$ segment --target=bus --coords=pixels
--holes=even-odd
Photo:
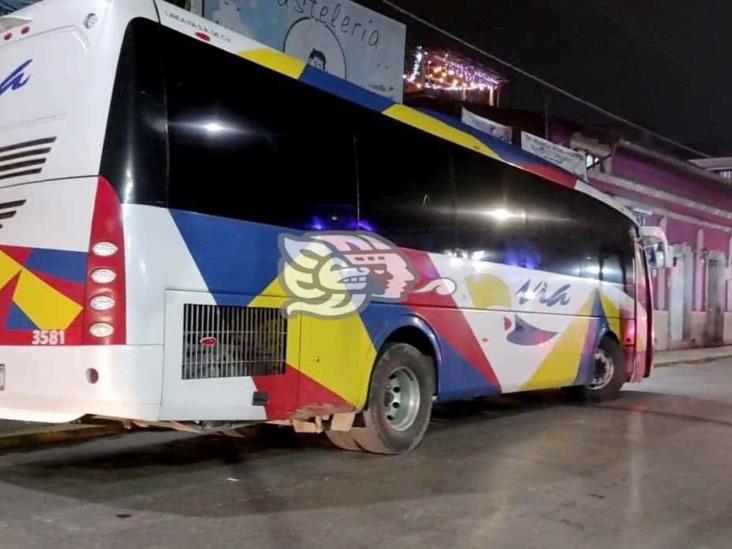
[[[264,422],[327,435],[338,448],[387,454],[410,451],[423,439],[434,403],[559,387],[589,401],[616,398],[623,383],[642,380],[652,370],[650,269],[664,267],[667,244],[660,229],[638,226],[632,214],[582,181],[540,159],[435,112],[413,109],[359,87],[160,0],[46,0],[0,18],[0,418],[58,423],[96,418],[200,432],[224,432]]]

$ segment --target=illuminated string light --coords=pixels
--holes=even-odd
[[[404,80],[418,89],[464,93],[469,92],[477,92],[488,93],[489,100],[492,104],[496,92],[506,81],[498,75],[453,55],[439,50],[428,50],[421,46],[415,49],[411,71],[404,76]]]

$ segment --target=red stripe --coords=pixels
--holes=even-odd
[[[575,176],[553,167],[533,164],[523,164],[521,166],[524,170],[549,180],[560,185],[574,189],[576,187],[577,179]]]
[[[0,250],[17,262],[23,266],[28,259],[33,248],[28,248],[11,246],[1,245]]]
[[[464,315],[451,296],[441,296],[433,292],[429,294],[413,294],[409,296],[406,305],[413,312],[424,319],[436,333],[439,337],[443,339],[489,382],[494,386],[500,388],[500,384],[491,366]],[[426,252],[420,252],[412,250],[402,250],[410,259],[415,268],[420,275],[419,287],[429,282],[440,278],[439,273]]]
[[[124,235],[123,231],[121,207],[118,196],[108,181],[103,178],[99,178],[92,223],[87,264],[87,275],[100,268],[110,268],[118,275],[114,282],[102,285],[94,283],[89,277],[86,282],[86,296],[83,303],[87,304],[95,295],[105,295],[114,299],[115,307],[108,311],[95,311],[89,307],[85,307],[84,337],[87,344],[126,344],[126,304]],[[97,257],[91,251],[94,244],[102,241],[111,242],[118,247],[117,253],[110,257]],[[97,338],[89,335],[89,326],[99,322],[111,324],[114,328],[114,333],[108,338]]]
[[[265,406],[267,419],[290,419],[297,414],[304,416],[326,415],[339,412],[353,411],[354,407],[332,391],[288,364],[284,375],[270,376],[257,376],[253,378],[258,391],[267,392],[268,400]]]

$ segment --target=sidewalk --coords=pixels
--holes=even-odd
[[[692,363],[707,362],[720,359],[732,357],[732,346],[723,346],[719,347],[699,348],[668,351],[660,351],[656,353],[654,362],[656,366],[666,366],[684,363]]]
[[[124,431],[122,425],[110,424],[91,425],[71,424],[53,424],[24,422],[4,420],[0,420],[0,451],[7,449],[38,445],[76,441],[118,434]]]

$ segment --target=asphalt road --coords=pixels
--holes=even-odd
[[[422,446],[407,456],[381,457],[334,451],[320,438],[283,435],[246,440],[163,432],[146,432],[70,445],[0,455],[0,548],[31,547],[71,548],[100,547],[387,547],[680,547],[729,547],[732,539],[732,359],[703,365],[664,367],[651,380],[628,389],[620,400],[601,406],[585,407],[572,404],[555,392],[450,407],[439,412]]]

